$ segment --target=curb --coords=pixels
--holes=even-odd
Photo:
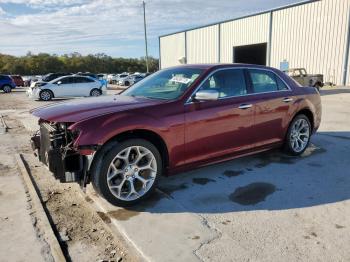
[[[113,223],[113,226],[111,226],[111,222],[106,222],[105,220],[101,219],[104,224],[105,228],[117,239],[122,242],[124,246],[128,251],[132,251],[133,256],[136,260],[134,261],[149,261],[147,258],[139,249],[127,236],[124,232],[120,230],[120,228]],[[94,212],[98,214],[100,212],[101,212],[105,213],[107,218],[111,220],[114,220],[107,214],[107,210],[100,204],[98,200],[98,196],[94,196],[89,192],[90,193],[85,193],[81,190],[80,192],[79,190],[79,196],[84,199],[84,200]],[[87,201],[87,198],[89,198],[89,201]]]
[[[32,201],[40,227],[43,231],[44,235],[44,238],[50,247],[52,257],[53,257],[56,262],[66,261],[65,257],[63,253],[60,245],[53,231],[48,218],[46,215],[44,208],[33,183],[34,183],[27,169],[24,164],[23,159],[21,154],[16,154],[15,156],[16,160],[24,181],[26,185]]]

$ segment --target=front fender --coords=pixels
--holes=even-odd
[[[69,129],[74,132],[75,131],[79,132],[78,138],[74,141],[74,147],[95,146],[99,146],[105,144],[109,140],[121,133],[132,130],[141,129],[152,131],[162,137],[161,133],[164,128],[163,122],[151,116],[140,113],[124,112],[117,113],[109,114],[93,118],[92,118],[78,122],[70,126]]]

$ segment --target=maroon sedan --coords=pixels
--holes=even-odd
[[[113,204],[122,206],[131,205],[147,197],[154,189],[160,176],[170,174],[275,148],[283,147],[288,154],[301,155],[307,147],[312,134],[318,129],[321,119],[321,102],[319,92],[314,87],[302,87],[284,73],[276,69],[262,66],[239,64],[189,65],[164,69],[146,78],[118,95],[69,101],[46,106],[32,111],[33,115],[39,117],[40,132],[32,138],[32,145],[40,160],[47,165],[56,178],[63,182],[78,182],[83,186],[91,182],[97,192]]]
[[[19,75],[11,75],[11,77],[14,81],[17,87],[18,86],[24,86],[24,82],[23,78]]]

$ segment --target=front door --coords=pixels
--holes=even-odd
[[[195,162],[217,157],[251,148],[254,142],[253,122],[254,120],[254,103],[248,93],[244,69],[222,69],[212,74],[207,80],[202,83],[197,92],[204,90],[215,90],[219,92],[219,99],[212,101],[196,101],[192,100],[185,105],[185,151],[187,163]]]

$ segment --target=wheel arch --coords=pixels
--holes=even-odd
[[[55,98],[55,94],[54,93],[51,89],[45,88],[46,89],[42,89],[39,93],[39,98],[40,96],[40,95],[43,91],[47,91],[51,93],[52,94],[52,98]]]
[[[158,150],[162,158],[163,162],[163,169],[166,173],[166,168],[169,164],[169,155],[168,148],[164,140],[160,135],[153,131],[146,129],[137,129],[125,131],[114,136],[105,142],[101,148],[97,151],[94,157],[93,162],[97,161],[111,149],[115,143],[119,143],[126,140],[131,139],[140,138],[138,139],[143,139],[153,144]]]
[[[309,119],[311,126],[312,130],[314,129],[315,125],[315,121],[313,112],[308,108],[303,108],[299,110],[298,110],[293,117],[291,123],[295,117],[301,114],[303,114]]]

